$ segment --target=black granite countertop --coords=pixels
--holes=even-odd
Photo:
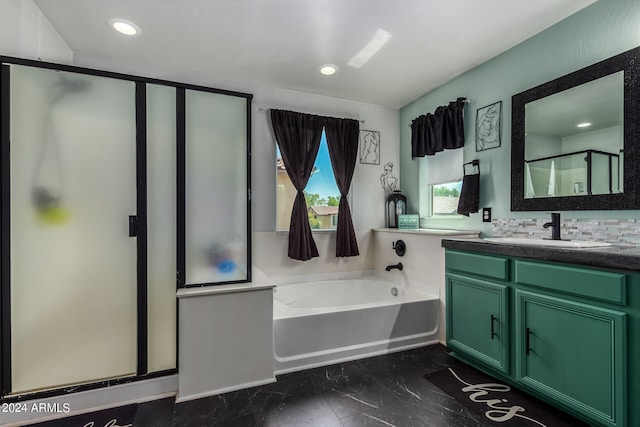
[[[563,248],[543,246],[531,246],[520,244],[492,243],[479,238],[472,239],[442,239],[442,246],[446,248],[513,257],[576,264],[590,266],[636,271],[640,271],[640,247],[634,247],[614,245],[607,247],[583,248]]]

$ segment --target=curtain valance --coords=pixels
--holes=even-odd
[[[420,116],[414,119],[411,124],[411,135],[412,157],[419,157],[430,156],[447,149],[455,149],[464,147],[464,129],[463,112],[466,98],[458,98],[456,101],[450,102],[448,106],[441,106],[436,109],[435,112]]]

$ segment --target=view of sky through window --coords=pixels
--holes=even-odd
[[[313,171],[304,192],[308,209],[310,228],[315,229],[335,229],[337,223],[338,207],[340,196],[332,169],[326,138],[323,132],[319,149],[314,165]],[[280,148],[276,146],[277,154],[276,164],[277,178],[276,186],[277,190],[276,203],[276,230],[288,230],[292,207],[296,196],[296,191],[287,174],[281,158]]]
[[[340,193],[337,187],[330,160],[328,148],[324,131],[322,135],[320,147],[316,158],[314,171],[308,182],[305,192],[309,194],[318,194],[320,199],[328,200],[329,196],[339,198]],[[277,152],[277,158],[281,158],[280,148],[276,146]]]

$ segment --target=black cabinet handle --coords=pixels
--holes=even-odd
[[[530,336],[532,333],[530,329],[531,328],[526,328],[525,341],[525,347],[526,355],[529,355],[531,350],[530,345]]]
[[[494,321],[499,319],[493,315],[491,315],[491,339],[493,340],[496,335],[497,337],[497,334],[495,332],[494,325]]]

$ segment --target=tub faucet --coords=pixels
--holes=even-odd
[[[548,222],[543,224],[543,228],[546,228],[551,227],[551,239],[554,240],[561,240],[560,233],[560,213],[551,213],[551,222]]]
[[[397,269],[401,271],[403,270],[403,266],[402,263],[399,263],[395,265],[388,265],[385,269],[386,271],[390,271],[393,269]]]

